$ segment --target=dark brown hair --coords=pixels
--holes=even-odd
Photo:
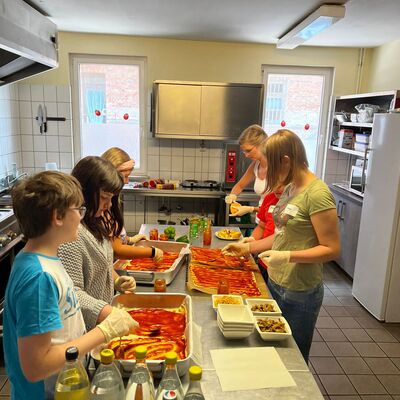
[[[123,226],[123,217],[118,202],[118,197],[123,185],[123,179],[111,162],[100,157],[92,156],[87,156],[79,161],[72,170],[72,174],[81,183],[86,209],[86,213],[82,222],[93,235],[100,241],[114,237],[119,236]],[[111,208],[100,217],[95,217],[99,207],[100,193],[101,190],[113,194],[112,203]]]
[[[68,208],[81,206],[83,202],[83,197],[80,184],[75,178],[67,174],[55,171],[44,171],[31,176],[24,179],[15,185],[12,192],[13,209],[20,226],[22,232],[26,239],[31,239],[36,238],[46,233],[51,224],[55,209],[60,217],[64,217]]]
[[[268,190],[274,190],[280,183],[286,185],[292,182],[297,171],[308,168],[309,166],[304,146],[300,138],[293,132],[289,130],[279,130],[269,137],[263,144],[260,149],[266,158],[267,162],[267,173],[266,178]],[[286,155],[289,159],[289,170],[284,182],[279,182],[279,175],[281,174],[283,166],[283,160]]]

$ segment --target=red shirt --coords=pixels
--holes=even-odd
[[[279,200],[276,196],[274,192],[271,192],[265,196],[262,204],[257,214],[260,221],[264,222],[265,226],[263,234],[263,238],[267,237],[273,234],[275,227],[272,214],[271,206],[275,206]]]

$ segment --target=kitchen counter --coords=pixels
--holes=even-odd
[[[225,196],[225,192],[219,189],[217,190],[213,189],[199,188],[186,188],[180,187],[177,189],[172,190],[162,189],[135,188],[129,184],[124,186],[122,193],[131,194],[147,197],[186,197],[190,198],[194,197],[201,198],[220,198]]]
[[[363,197],[356,194],[350,191],[346,186],[338,184],[333,184],[329,185],[329,187],[332,192],[335,192],[341,195],[346,197],[351,201],[360,205],[364,204],[363,203]]]
[[[211,305],[211,296],[197,291],[189,291],[186,286],[186,268],[182,268],[173,281],[167,288],[167,292],[174,293],[186,293],[192,296],[193,310],[193,319],[195,323],[201,330],[201,351],[195,350],[198,355],[203,372],[201,384],[206,400],[220,400],[238,398],[245,400],[252,400],[256,398],[267,400],[277,399],[288,400],[302,399],[323,400],[323,397],[297,346],[292,337],[284,341],[278,342],[266,342],[261,339],[256,331],[246,339],[230,340],[224,338],[217,325],[216,314]],[[223,392],[220,385],[211,357],[210,350],[249,347],[262,347],[265,346],[274,346],[285,366],[291,374],[297,385],[293,387],[272,388],[248,391],[233,392]],[[162,232],[165,226],[144,224],[141,227],[140,232],[147,233],[150,229],[155,228]],[[217,239],[213,234],[212,247],[221,247],[229,242]],[[138,285],[137,292],[150,292],[153,288]],[[188,227],[184,226],[177,226],[177,234],[186,234]],[[223,227],[213,227],[213,233]]]

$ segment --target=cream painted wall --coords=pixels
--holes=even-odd
[[[334,95],[350,94],[355,92],[357,81],[357,69],[359,49],[347,48],[300,47],[294,50],[279,50],[273,45],[221,42],[211,42],[167,39],[129,36],[59,32],[59,55],[60,67],[55,70],[24,81],[24,83],[35,83],[55,85],[64,85],[69,84],[69,53],[147,56],[148,61],[147,74],[149,86],[154,79],[213,81],[257,83],[261,82],[261,64],[268,64],[322,66],[336,67]]]
[[[400,52],[400,40],[397,40],[378,47],[371,50],[371,54],[369,62],[367,62],[367,68],[364,75],[362,87],[362,92],[373,92],[396,89],[400,89],[400,57],[397,56]]]

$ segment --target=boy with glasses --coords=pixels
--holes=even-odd
[[[3,341],[6,366],[11,383],[11,399],[37,399],[52,398],[57,374],[64,364],[66,348],[73,346],[77,346],[82,356],[95,347],[116,337],[126,335],[138,325],[126,311],[114,308],[109,317],[85,335],[85,325],[72,281],[57,256],[57,252],[59,245],[76,239],[78,226],[86,210],[82,205],[83,198],[79,182],[71,176],[55,171],[45,171],[27,178],[17,184],[12,193],[14,212],[27,242],[24,248],[15,259],[6,291],[4,315],[4,336]]]

